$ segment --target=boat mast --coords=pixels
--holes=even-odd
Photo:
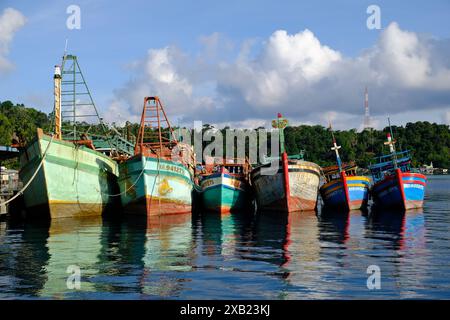
[[[56,65],[55,67],[54,76],[54,106],[55,128],[55,134],[56,139],[62,139],[61,122],[61,70],[60,66]]]
[[[388,145],[389,145],[391,155],[393,159],[394,169],[397,169],[398,165],[397,164],[397,156],[395,148],[395,144],[396,142],[393,136],[392,128],[391,126],[390,119],[388,116],[388,121],[390,132],[387,136],[387,141],[383,144]]]
[[[280,153],[283,154],[285,153],[285,144],[284,133],[284,129],[288,124],[288,120],[282,117],[281,113],[278,113],[277,119],[272,121],[272,127],[279,130],[280,138],[279,136],[280,148]]]
[[[73,140],[78,140],[77,127],[77,122],[86,119],[93,118],[97,119],[104,134],[107,135],[107,129],[102,119],[99,114],[88,86],[78,62],[77,56],[64,53],[60,70],[61,70],[61,91],[60,108],[61,122],[66,121],[72,124],[72,131],[71,135]]]
[[[171,144],[177,144],[178,142],[159,98],[157,96],[153,97],[144,97],[144,103],[138,135],[135,146],[135,155],[142,154],[147,155],[151,153],[158,155],[160,157],[165,157],[169,156],[167,147]],[[169,137],[164,137],[163,123],[168,132]]]
[[[336,157],[337,162],[340,174],[342,171],[342,164],[340,156],[338,151],[341,147],[342,146],[338,146],[335,138],[334,133],[332,129],[331,122],[330,123],[330,130],[332,135],[333,143],[333,148],[332,146],[331,150],[335,151]]]

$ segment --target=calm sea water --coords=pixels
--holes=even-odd
[[[235,214],[224,216],[211,214],[179,216],[147,224],[145,220],[102,221],[102,219],[63,219],[52,221],[50,225],[23,224],[15,225],[0,222],[0,299],[272,299],[311,299],[336,298],[353,299],[427,298],[450,299],[450,176],[430,176],[424,209],[404,214],[397,212],[381,212],[375,215],[353,212],[347,215],[304,213],[289,215],[269,215]],[[376,264],[381,270],[381,289],[369,290],[367,286],[367,267]],[[70,274],[67,269],[71,265],[80,267],[81,289],[68,289],[66,282]]]

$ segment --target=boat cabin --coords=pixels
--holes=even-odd
[[[197,165],[197,172],[203,176],[221,172],[229,174],[235,176],[241,176],[247,178],[251,170],[251,166],[248,161],[248,159],[215,159],[211,162],[210,160],[206,165]]]
[[[323,167],[322,170],[325,177],[326,183],[327,183],[333,180],[340,179],[340,173],[338,165],[333,165],[331,166]],[[342,171],[345,171],[346,175],[349,176],[356,176],[356,172],[357,168],[358,168],[354,162],[351,162],[347,163],[343,163],[342,166]]]
[[[394,174],[395,170],[395,166],[394,163],[396,162],[398,168],[403,172],[411,172],[411,163],[410,150],[405,151],[397,152],[391,154],[378,157],[374,158],[375,164],[369,166],[369,169],[373,178],[374,182],[380,181],[386,177],[386,176]]]

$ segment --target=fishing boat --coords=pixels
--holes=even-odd
[[[19,176],[25,187],[24,193],[24,201],[28,217],[46,216],[51,218],[101,215],[118,204],[114,198],[108,195],[118,193],[117,177],[119,173],[118,165],[112,158],[97,150],[90,136],[84,131],[76,130],[80,117],[96,117],[100,122],[101,127],[105,128],[99,116],[91,95],[79,66],[77,56],[64,54],[61,66],[56,66],[54,76],[54,131],[50,134],[45,134],[42,129],[38,129],[36,137],[26,145],[20,146],[21,151]],[[83,112],[76,110],[83,105]],[[110,147],[109,154],[116,154]]]
[[[336,159],[336,165],[322,168],[323,173],[325,177],[325,184],[322,185],[320,189],[320,193],[326,208],[331,208],[335,210],[351,211],[352,210],[363,210],[367,208],[368,198],[370,183],[370,178],[363,176],[358,176],[356,173],[357,167],[354,162],[348,163],[342,163],[339,153],[340,146],[337,145],[335,137],[330,125],[333,141],[333,146],[331,150],[335,151]]]
[[[238,159],[224,159],[218,164],[205,165],[202,169],[199,179],[199,183],[201,187],[201,193],[202,205],[205,210],[223,213],[227,213],[248,207],[250,198],[249,192],[250,188],[248,180],[249,175],[250,165],[247,161],[241,161]]]
[[[272,122],[273,127],[280,130],[280,149],[281,157],[270,157],[268,162],[255,167],[251,173],[251,177],[252,185],[255,191],[257,205],[258,211],[276,211],[287,212],[315,210],[317,206],[317,201],[320,179],[320,172],[321,168],[315,163],[303,160],[303,153],[296,155],[288,156],[285,151],[284,142],[284,129],[289,122],[278,113],[278,119]]]
[[[389,126],[390,130],[387,134],[387,140],[384,144],[389,146],[390,154],[375,158],[375,164],[369,166],[374,183],[371,189],[371,194],[373,198],[375,207],[384,208],[392,208],[405,210],[423,207],[424,197],[427,179],[425,175],[411,172],[411,158],[409,150],[397,152],[395,146],[396,141],[393,137],[392,129],[389,120]]]
[[[123,209],[126,214],[144,215],[148,217],[192,212],[193,183],[195,158],[192,146],[178,141],[169,122],[159,97],[145,97],[138,135],[133,156],[119,164],[119,184]]]

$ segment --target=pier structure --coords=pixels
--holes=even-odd
[[[18,174],[16,170],[12,170],[4,168],[1,163],[5,160],[13,158],[18,157],[19,153],[18,149],[14,147],[6,146],[0,146],[0,219],[7,215],[8,209],[7,205],[2,204],[9,199],[17,188],[19,183],[18,180]]]

